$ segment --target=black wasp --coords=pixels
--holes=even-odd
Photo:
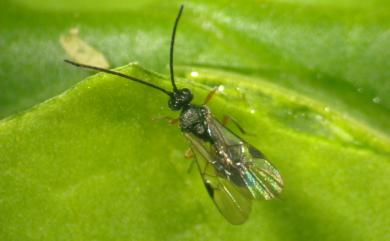
[[[283,190],[283,181],[279,172],[267,159],[263,154],[250,144],[243,140],[231,131],[221,122],[214,118],[206,104],[214,92],[210,92],[204,105],[196,105],[191,103],[193,96],[190,90],[186,88],[178,89],[175,83],[173,69],[173,55],[175,36],[178,23],[184,7],[182,5],[174,24],[170,48],[170,74],[173,91],[169,91],[155,85],[136,78],[121,73],[106,69],[77,63],[65,59],[65,61],[76,66],[100,71],[119,76],[135,81],[161,91],[169,96],[168,107],[174,111],[181,111],[179,119],[179,124],[182,131],[191,144],[191,149],[195,156],[197,165],[208,193],[223,216],[232,224],[241,224],[246,221],[250,213],[252,200],[265,199],[267,200],[275,198]]]

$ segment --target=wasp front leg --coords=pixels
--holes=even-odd
[[[203,103],[203,105],[207,105],[215,95],[218,90],[219,87],[217,86],[218,87],[214,87],[213,90],[210,91],[206,97]]]
[[[173,125],[178,123],[179,122],[179,118],[174,118],[167,116],[161,116],[163,117],[158,117],[151,119],[154,121],[167,121],[168,123]]]

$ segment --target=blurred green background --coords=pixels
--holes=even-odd
[[[2,0],[0,20],[0,118],[5,118],[0,124],[0,240],[390,240],[389,228],[390,94],[390,2],[385,0],[359,1],[344,0],[204,1],[158,1],[88,0],[84,1]],[[254,204],[253,216],[245,225],[237,227],[227,224],[218,213],[204,190],[196,170],[187,175],[188,162],[182,157],[187,145],[177,128],[150,120],[154,117],[169,114],[164,97],[140,86],[99,75],[72,87],[92,73],[67,66],[62,62],[67,56],[59,41],[60,35],[77,26],[81,38],[104,54],[113,67],[123,66],[136,61],[142,68],[127,66],[124,71],[167,84],[144,68],[168,76],[169,44],[172,25],[181,2],[185,4],[185,11],[179,26],[175,50],[177,76],[191,79],[179,85],[188,84],[196,92],[198,104],[210,88],[218,84],[227,85],[226,92],[216,99],[212,107],[216,114],[231,113],[258,137],[247,138],[265,152],[280,169],[285,179],[286,191],[279,200]],[[34,108],[29,108],[65,91],[63,95]],[[192,71],[200,72],[199,79],[190,77]]]

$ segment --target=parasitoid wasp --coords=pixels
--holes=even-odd
[[[80,67],[100,71],[125,78],[143,84],[160,91],[169,96],[168,106],[173,111],[181,111],[178,119],[181,130],[189,141],[191,145],[191,150],[194,155],[196,163],[204,184],[209,195],[222,215],[232,224],[243,224],[248,218],[251,210],[252,200],[258,200],[262,199],[269,200],[274,198],[283,191],[283,181],[279,172],[260,151],[227,128],[224,123],[217,120],[206,105],[216,90],[210,92],[203,105],[192,104],[193,94],[188,88],[178,89],[175,83],[173,67],[173,55],[176,31],[184,6],[182,5],[175,20],[170,45],[170,77],[173,90],[171,91],[145,81],[119,72],[65,60],[65,62]],[[237,122],[233,121],[242,132],[244,132]]]

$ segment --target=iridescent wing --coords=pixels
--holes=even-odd
[[[223,147],[232,162],[235,164],[230,172],[234,174],[226,177],[231,179],[234,184],[246,186],[250,194],[253,199],[264,199],[269,200],[274,198],[282,192],[283,186],[283,181],[281,176],[277,169],[272,165],[262,153],[250,144],[244,141],[214,118],[210,115],[209,122],[209,131],[216,144]]]
[[[216,157],[213,151],[211,151],[209,146],[201,140],[190,133],[185,134],[190,141],[192,145],[191,147],[196,159],[196,163],[209,196],[211,197],[221,214],[232,224],[242,224],[248,219],[251,209],[251,200],[248,196],[247,189],[244,187],[239,187],[227,179],[219,175],[212,163],[214,162]]]
[[[283,186],[283,181],[279,172],[267,159],[261,152],[251,145],[240,138],[210,115],[207,117],[208,131],[212,140],[212,144],[201,139],[190,133],[185,133],[185,135],[190,141],[192,145],[192,149],[197,159],[197,165],[208,193],[221,213],[227,220],[233,224],[240,224],[246,221],[249,215],[251,208],[251,199],[257,200],[262,199],[269,200],[274,198],[282,192]]]

